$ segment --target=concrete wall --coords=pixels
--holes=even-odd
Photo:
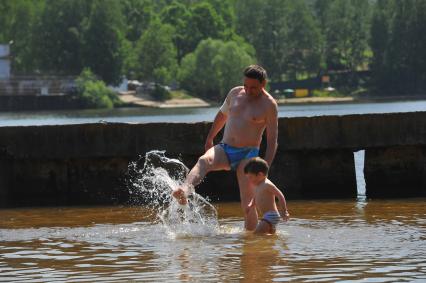
[[[0,206],[64,204],[125,203],[130,199],[129,189],[126,185],[128,163],[154,149],[166,150],[166,156],[180,158],[190,168],[203,152],[204,141],[211,123],[175,124],[170,123],[126,124],[121,123],[105,124],[92,124],[51,126],[7,127],[0,128]],[[288,199],[335,198],[353,198],[357,196],[353,154],[355,150],[366,149],[365,169],[368,197],[383,197],[426,196],[424,176],[426,154],[426,112],[411,113],[312,117],[308,118],[282,118],[279,122],[279,148],[269,177],[285,192]],[[238,200],[239,194],[235,176],[232,172],[215,172],[210,174],[197,190],[215,200]]]

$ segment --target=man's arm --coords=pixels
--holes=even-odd
[[[217,134],[218,134],[225,124],[228,116],[221,111],[219,111],[216,115],[214,120],[207,137],[205,145],[205,151],[209,150],[212,146],[213,148],[213,141]]]
[[[267,118],[266,132],[267,136],[267,146],[264,160],[265,159],[269,165],[270,167],[275,156],[278,145],[277,138],[278,140],[278,115],[277,104],[274,102],[273,106],[271,107],[271,111],[268,111]]]
[[[230,102],[230,98],[231,94],[237,90],[237,88],[233,88],[228,94],[223,104],[218,112],[215,117],[212,125],[208,134],[205,145],[205,151],[209,150],[209,149],[214,146],[213,141],[217,134],[218,134],[225,124],[227,120],[229,111]]]

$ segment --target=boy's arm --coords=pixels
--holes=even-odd
[[[280,213],[283,219],[286,221],[288,220],[290,215],[289,215],[287,207],[286,200],[284,195],[279,189],[274,186],[271,186],[270,189],[271,189],[274,196],[278,198],[278,202],[280,209]]]

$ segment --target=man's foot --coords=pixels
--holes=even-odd
[[[172,196],[177,199],[178,203],[181,205],[186,205],[188,201],[185,193],[183,189],[179,188],[172,192]]]

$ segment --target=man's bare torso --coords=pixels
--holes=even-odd
[[[251,97],[245,93],[245,89],[241,86],[233,89],[229,94],[227,99],[229,99],[229,109],[228,118],[225,127],[223,139],[223,142],[236,147],[259,147],[261,142],[262,135],[268,121],[271,108],[274,108],[274,99],[264,90],[261,95],[255,97]]]

